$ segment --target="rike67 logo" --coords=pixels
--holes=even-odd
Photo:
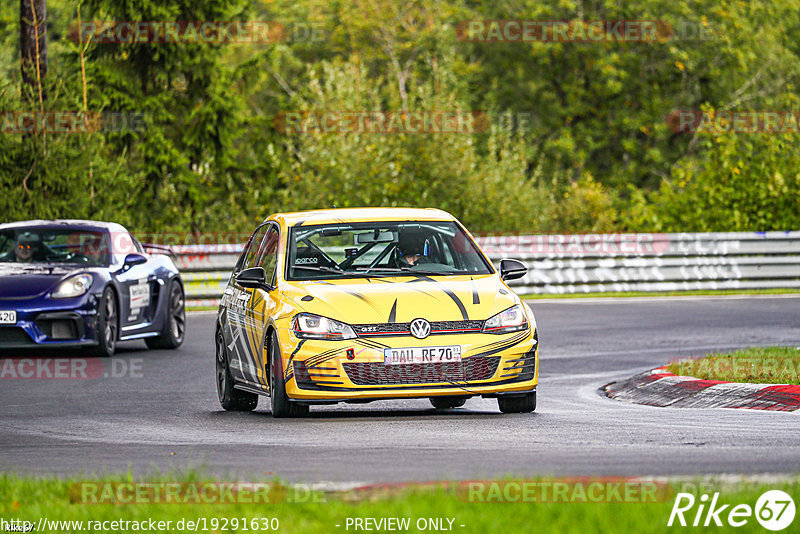
[[[762,527],[771,531],[780,531],[785,529],[793,522],[796,510],[794,500],[786,493],[779,490],[771,490],[762,494],[756,502],[754,508],[747,504],[718,504],[719,492],[714,493],[709,502],[709,494],[702,494],[698,500],[692,493],[678,493],[675,500],[667,525],[696,526],[723,526],[740,527],[745,525],[754,517]]]

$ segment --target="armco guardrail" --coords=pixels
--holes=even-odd
[[[510,282],[518,292],[532,294],[593,293],[625,291],[674,291],[704,289],[745,289],[800,288],[800,231],[786,232],[688,233],[674,234],[614,234],[495,236],[478,237],[479,244],[496,265],[502,257],[518,259],[528,264],[529,272],[524,278]],[[185,282],[189,307],[216,305],[243,245],[189,245],[174,247]]]

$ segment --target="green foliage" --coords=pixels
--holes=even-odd
[[[707,135],[699,142],[703,145],[704,155],[703,159],[681,161],[674,169],[670,180],[663,181],[659,190],[647,195],[636,196],[632,226],[651,231],[672,231],[683,228],[690,228],[695,231],[795,230],[800,227],[800,140],[796,134],[777,135],[761,133],[747,136],[733,134]]]
[[[285,40],[275,43],[230,44],[90,43],[84,50],[87,110],[138,113],[146,119],[143,130],[81,134],[0,135],[0,221],[42,216],[114,219],[141,232],[186,231],[247,231],[271,212],[332,207],[396,205],[438,207],[451,211],[475,232],[580,232],[798,229],[800,185],[797,169],[800,135],[675,133],[667,118],[676,110],[796,110],[800,57],[800,1],[748,3],[725,0],[639,0],[635,3],[519,0],[480,4],[463,0],[276,0],[272,1],[180,0],[174,2],[91,0],[79,5],[63,0],[48,1],[49,75],[45,81],[46,103],[27,103],[20,89],[17,4],[0,3],[0,110],[83,110],[82,48],[68,37],[78,19],[110,21],[278,21],[287,29]],[[487,132],[472,134],[379,134],[297,133],[281,131],[273,121],[281,112],[308,111],[485,111],[494,118]],[[670,25],[675,33],[646,42],[474,42],[458,40],[458,22],[488,19],[559,20],[658,20]]]

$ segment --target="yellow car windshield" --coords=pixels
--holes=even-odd
[[[373,276],[422,275],[438,276],[447,275],[474,275],[489,274],[493,272],[491,266],[468,235],[455,222],[443,221],[424,222],[366,222],[293,227],[290,231],[286,274],[287,280],[316,280]]]

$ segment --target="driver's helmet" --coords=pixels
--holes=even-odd
[[[40,243],[38,234],[30,232],[23,232],[25,233],[18,234],[16,238],[16,245],[17,249],[24,254],[31,256],[36,255],[40,250]]]
[[[426,234],[419,229],[403,229],[401,228],[399,232],[397,249],[402,256],[418,255],[422,256],[427,255],[426,244]]]

